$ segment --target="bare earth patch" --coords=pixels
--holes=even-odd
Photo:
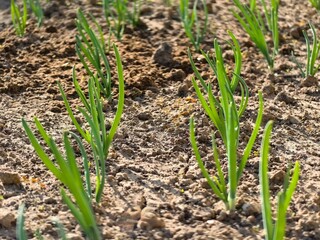
[[[225,211],[223,205],[215,196],[202,177],[189,143],[189,117],[195,114],[201,151],[209,168],[213,166],[210,137],[213,127],[201,108],[191,84],[192,71],[187,54],[188,41],[183,32],[176,7],[166,7],[163,3],[150,1],[142,9],[141,19],[144,24],[137,29],[127,28],[122,41],[116,43],[120,51],[124,66],[126,99],[124,113],[107,162],[108,180],[102,202],[95,209],[99,226],[105,239],[263,239],[262,221],[258,180],[260,136],[241,180],[238,196],[237,211],[231,214]],[[91,12],[107,30],[100,6],[93,6],[83,1],[71,1],[66,6],[52,0],[45,7],[45,23],[39,30],[34,19],[29,20],[27,34],[22,39],[16,36],[10,22],[10,13],[1,0],[0,29],[0,196],[0,239],[15,239],[15,218],[18,207],[22,202],[26,203],[26,227],[31,239],[35,230],[40,229],[46,239],[57,239],[57,232],[53,220],[54,216],[59,218],[71,236],[81,238],[81,230],[62,201],[59,192],[60,185],[37,157],[22,128],[21,119],[25,118],[30,124],[36,115],[53,137],[61,144],[62,131],[74,129],[67,114],[56,82],[60,80],[74,108],[79,103],[72,85],[71,70],[75,64],[79,79],[86,76],[75,53],[75,25],[76,9],[80,7],[87,13]],[[244,58],[242,75],[249,87],[250,93],[249,106],[242,120],[243,144],[247,141],[257,114],[258,103],[257,92],[262,88],[265,101],[264,124],[270,119],[274,120],[270,158],[270,178],[272,196],[276,196],[282,184],[287,163],[299,160],[302,168],[299,183],[287,215],[286,239],[320,239],[320,107],[319,74],[312,80],[302,79],[296,66],[290,59],[291,51],[303,62],[306,56],[305,44],[301,29],[308,29],[308,19],[313,22],[320,34],[320,16],[310,6],[308,1],[288,0],[281,1],[279,22],[282,39],[279,56],[277,57],[274,76],[269,73],[266,62],[237,23],[229,9],[233,7],[231,1],[213,0],[208,3],[210,10],[210,33],[202,47],[208,50],[213,48],[213,38],[218,38],[225,52],[226,63],[232,65],[233,57],[225,40],[229,40],[226,30],[231,29],[239,41]],[[208,79],[215,79],[200,55],[194,53],[197,66]],[[162,54],[168,54],[168,46],[173,58],[163,62]],[[115,112],[116,104],[109,103],[110,119]],[[114,70],[114,56],[110,54],[111,66]],[[116,93],[117,82],[114,87]]]

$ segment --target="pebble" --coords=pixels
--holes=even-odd
[[[1,183],[5,185],[16,184],[20,184],[21,182],[19,174],[14,172],[6,171],[0,171],[0,181],[3,182]]]
[[[285,91],[281,91],[275,98],[275,100],[284,102],[288,104],[294,104],[295,102],[294,98],[290,97]]]
[[[273,84],[267,84],[263,86],[262,90],[265,96],[267,96],[274,95],[275,93],[275,88]]]
[[[57,203],[56,199],[55,199],[51,197],[47,197],[45,198],[44,199],[44,203],[49,204],[56,204]]]
[[[142,229],[149,230],[151,230],[157,228],[163,228],[165,227],[165,223],[164,220],[157,216],[155,212],[155,209],[150,207],[145,207],[141,212],[141,217],[139,221],[137,226]]]
[[[254,214],[259,214],[261,211],[260,205],[258,203],[254,202],[248,203],[249,202],[245,203],[242,206],[243,213],[247,216],[256,215]]]
[[[290,35],[295,39],[300,39],[303,35],[302,28],[298,26],[294,27],[290,30]]]
[[[280,170],[277,171],[271,174],[270,179],[271,182],[275,183],[280,185],[283,184],[286,173],[284,172],[286,171]]]
[[[165,42],[164,43],[160,43],[162,44],[157,48],[152,57],[153,61],[158,64],[160,65],[164,65],[165,66],[169,65],[173,63],[172,51],[172,47],[169,43]]]
[[[287,115],[287,120],[292,124],[299,124],[300,121],[295,117],[290,115],[288,117]]]
[[[116,174],[116,179],[120,182],[125,180],[129,180],[127,173],[120,173],[122,172]]]
[[[247,218],[247,219],[249,223],[254,224],[256,223],[256,219],[255,216],[251,215]]]
[[[112,229],[108,228],[106,228],[102,230],[102,233],[103,239],[113,239],[114,237],[114,232],[113,234]]]
[[[57,28],[53,26],[49,26],[44,30],[48,33],[56,33],[57,32]]]
[[[186,76],[185,72],[181,69],[173,69],[170,73],[170,74],[169,78],[174,81],[183,81],[186,77]]]
[[[141,209],[139,208],[132,208],[128,209],[124,214],[124,217],[127,219],[135,220],[139,220],[141,217]]]
[[[206,189],[211,189],[211,188],[207,180],[203,179],[203,181],[202,179],[200,183],[201,187],[202,187]]]
[[[66,235],[66,239],[71,240],[84,240],[84,239],[80,234],[76,233],[67,233]]]
[[[217,217],[216,219],[219,221],[222,221],[226,219],[227,218],[227,214],[225,210],[224,210],[220,211],[220,212]]]
[[[59,107],[55,106],[54,106],[50,108],[50,111],[54,113],[61,113],[61,109]]]
[[[193,215],[196,220],[199,220],[206,221],[215,217],[215,212],[212,210],[206,209],[208,210],[198,210],[194,211],[194,214]]]
[[[310,87],[319,85],[318,84],[318,79],[315,77],[313,76],[309,76],[307,77],[301,82],[301,86],[306,87]]]
[[[2,208],[0,208],[0,226],[1,226],[8,229],[9,228],[15,223],[16,219],[14,214],[10,211],[6,209]]]
[[[142,112],[137,115],[137,116],[139,120],[144,121],[149,120],[151,117],[150,113],[144,112]]]

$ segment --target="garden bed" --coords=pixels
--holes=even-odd
[[[208,1],[209,17],[209,28],[202,49],[213,50],[213,39],[217,38],[223,49],[226,64],[233,65],[233,55],[226,41],[230,39],[226,30],[232,30],[240,44],[243,57],[243,66],[241,74],[248,86],[250,94],[248,108],[241,120],[242,131],[240,147],[246,143],[253,128],[258,109],[258,89],[263,91],[265,108],[262,127],[259,136],[240,182],[236,207],[237,211],[230,213],[213,193],[200,172],[189,142],[189,118],[195,116],[200,149],[209,169],[213,166],[211,146],[211,132],[215,129],[201,107],[191,83],[193,73],[186,50],[191,46],[183,31],[176,6],[167,6],[164,2],[151,1],[143,5],[141,11],[141,23],[137,28],[127,27],[121,41],[113,40],[119,49],[124,69],[125,91],[125,105],[122,119],[107,160],[107,182],[101,204],[94,206],[98,224],[104,239],[262,239],[264,235],[260,203],[259,178],[259,155],[262,130],[268,120],[274,120],[269,164],[271,196],[276,204],[276,194],[281,188],[288,163],[299,161],[301,166],[300,180],[287,214],[286,239],[320,239],[320,108],[319,75],[313,80],[301,78],[298,68],[291,58],[292,51],[303,64],[306,58],[306,46],[302,31],[309,29],[308,21],[312,21],[320,34],[320,15],[310,5],[308,1],[290,0],[281,1],[279,12],[279,27],[281,35],[279,54],[275,60],[274,74],[269,71],[267,63],[229,10],[234,7],[232,1],[215,0]],[[30,239],[38,228],[46,239],[57,239],[57,231],[52,219],[57,216],[72,239],[81,239],[81,229],[60,197],[60,184],[46,168],[35,153],[22,127],[21,118],[25,118],[30,125],[36,115],[56,141],[61,145],[63,131],[74,129],[65,108],[57,83],[60,81],[74,109],[79,103],[72,82],[72,67],[75,66],[80,84],[86,86],[86,74],[75,52],[75,37],[77,33],[75,22],[77,7],[95,16],[108,36],[101,6],[79,1],[62,2],[53,0],[44,5],[45,20],[42,27],[37,28],[35,19],[28,20],[27,31],[24,37],[17,37],[10,21],[10,9],[0,0],[0,141],[0,196],[0,239],[15,239],[15,219],[19,205],[24,202],[26,206],[25,223]],[[193,51],[193,57],[200,72],[207,79],[215,79],[202,55]],[[116,110],[117,82],[113,84],[114,101],[106,102],[107,118],[111,120]],[[169,54],[173,57],[163,63],[156,53]],[[114,54],[110,52],[111,71],[115,74]],[[227,170],[227,163],[223,160],[223,169]]]

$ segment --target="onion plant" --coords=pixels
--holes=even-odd
[[[269,49],[266,41],[266,37],[264,31],[264,24],[262,20],[261,14],[251,9],[240,2],[240,0],[232,0],[240,12],[232,11],[234,15],[237,19],[245,31],[247,32],[251,39],[264,56],[267,62],[270,69],[273,70],[274,64],[274,60],[275,56],[278,52],[279,44],[278,19],[278,10],[279,0],[272,0],[270,11],[268,11],[264,0],[262,0],[263,5],[269,28],[272,33],[273,47],[272,54]]]
[[[249,97],[246,83],[238,74],[234,74],[232,79],[230,79],[225,68],[221,48],[216,39],[214,42],[215,53],[215,57],[210,58],[209,54],[204,54],[209,65],[213,70],[217,78],[220,94],[219,98],[213,96],[211,84],[206,84],[197,70],[195,72],[196,77],[198,78],[207,95],[207,101],[194,78],[192,80],[196,93],[202,106],[217,130],[222,139],[225,148],[228,161],[228,181],[226,181],[222,170],[220,156],[216,145],[216,141],[213,133],[212,140],[213,156],[217,173],[215,177],[211,177],[202,160],[200,154],[196,141],[194,118],[190,119],[190,141],[199,166],[203,175],[214,192],[224,203],[227,210],[235,210],[237,187],[257,136],[262,119],[263,111],[263,101],[261,92],[259,92],[259,107],[257,119],[249,140],[243,152],[241,159],[238,159],[238,151],[240,136],[240,119],[246,109]],[[230,33],[234,43],[233,48],[236,60],[235,73],[240,71],[241,58],[241,54],[236,38]],[[236,89],[239,84],[241,92],[241,99],[238,105],[235,100]],[[191,54],[189,54],[190,59],[193,66],[195,68],[194,64],[191,58]]]
[[[89,92],[88,99],[79,84],[74,69],[73,72],[73,82],[77,93],[84,107],[85,108],[79,108],[79,110],[86,120],[89,125],[90,130],[83,129],[75,117],[65,94],[60,84],[59,87],[68,113],[74,125],[79,133],[91,146],[95,160],[96,180],[96,190],[95,197],[97,202],[99,202],[101,198],[105,182],[105,162],[114,136],[119,125],[124,105],[124,88],[123,69],[120,55],[116,46],[114,45],[117,66],[119,85],[119,93],[117,110],[109,132],[107,132],[103,108],[103,99],[101,94],[102,90],[100,85],[96,77],[90,77],[88,86]]]
[[[320,12],[320,0],[309,0],[309,1],[316,10]]]
[[[256,0],[250,0],[250,9],[253,11],[257,10],[256,9]]]
[[[46,152],[39,142],[27,123],[23,118],[22,122],[23,126],[31,143],[39,157],[45,165],[52,173],[65,187],[61,189],[61,194],[64,201],[89,239],[96,240],[101,239],[100,233],[97,226],[91,205],[92,201],[92,194],[90,178],[89,160],[82,142],[80,138],[74,132],[65,132],[63,136],[64,148],[65,155],[59,151],[55,142],[47,133],[37,118],[35,118],[35,125],[41,136],[53,155],[54,161],[50,159]],[[120,55],[116,46],[114,45],[118,73],[119,85],[118,109],[110,130],[107,133],[102,105],[101,87],[96,77],[90,77],[89,83],[89,97],[87,98],[81,89],[74,73],[73,76],[76,90],[85,108],[79,108],[79,110],[89,124],[90,130],[84,130],[75,118],[65,94],[60,84],[59,85],[60,90],[68,112],[72,120],[80,134],[90,145],[92,150],[95,164],[96,176],[95,199],[98,203],[101,199],[105,183],[105,177],[106,173],[105,164],[109,149],[117,128],[119,124],[123,109],[124,103],[124,89],[123,70]],[[83,183],[81,173],[76,161],[76,156],[71,144],[71,139],[73,139],[79,148],[83,161],[84,177],[85,184]],[[72,199],[67,195],[71,193]],[[20,227],[21,233],[23,233]]]
[[[106,98],[111,98],[111,85],[110,66],[105,53],[105,44],[101,28],[95,20],[95,24],[98,26],[98,30],[100,35],[100,40],[96,35],[90,26],[86,18],[80,9],[78,10],[77,15],[76,25],[78,30],[78,34],[76,37],[76,52],[88,75],[93,78],[99,77],[100,81],[100,88],[103,94]],[[92,65],[97,73],[95,76],[94,72],[90,68],[88,61]],[[104,66],[105,72],[103,69]]]
[[[272,129],[272,121],[269,121],[265,127],[264,134],[261,146],[259,174],[261,190],[262,210],[263,221],[263,225],[265,230],[265,240],[279,240],[283,239],[285,235],[286,221],[286,213],[292,197],[297,185],[299,177],[300,170],[300,166],[298,162],[296,162],[294,168],[289,167],[286,175],[284,181],[283,190],[278,193],[278,201],[275,220],[273,220],[272,215],[272,211],[270,202],[270,198],[268,176],[268,163],[269,147],[270,137]],[[293,174],[290,183],[290,172],[293,171]]]
[[[293,52],[292,53],[292,59],[296,64],[300,71],[303,78],[305,78],[309,76],[314,76],[318,71],[320,67],[320,64],[316,65],[316,61],[319,56],[320,48],[320,42],[317,37],[315,29],[313,25],[314,24],[309,23],[312,33],[312,46],[311,46],[310,40],[306,32],[304,30],[303,33],[306,43],[307,53],[307,57],[306,68],[304,72],[302,65],[301,64],[296,58]]]
[[[203,22],[199,19],[197,10],[198,0],[194,1],[193,7],[191,13],[189,11],[189,0],[180,0],[179,10],[180,16],[184,30],[187,36],[197,51],[201,50],[200,49],[200,45],[204,38],[206,34],[208,23],[208,12],[206,2],[205,0],[201,1],[204,11],[204,20]]]
[[[23,37],[25,33],[28,14],[27,9],[27,0],[23,0],[23,7],[21,11],[15,2],[15,0],[11,0],[11,16],[14,27],[16,32],[19,37]]]
[[[306,32],[304,30],[303,32],[306,43],[307,49],[307,57],[306,70],[304,76],[305,77],[310,76],[314,76],[317,72],[319,70],[320,64],[316,66],[316,61],[319,56],[320,46],[320,42],[317,37],[315,29],[316,28],[312,25],[314,24],[309,23],[312,33],[312,39],[313,43],[312,44],[312,48],[311,46],[309,38]]]
[[[21,204],[18,209],[17,223],[16,226],[16,238],[19,240],[28,240],[26,231],[24,227],[25,219],[24,214],[25,204]]]
[[[103,0],[102,2],[105,18],[109,27],[111,31],[118,40],[121,40],[125,29],[126,24],[130,23],[134,27],[138,27],[140,20],[140,11],[142,3],[142,0],[135,0],[131,2],[127,0]]]
[[[67,205],[71,212],[78,222],[82,229],[89,239],[101,239],[100,233],[95,220],[94,213],[92,209],[89,188],[86,192],[82,179],[81,173],[76,161],[76,156],[70,141],[71,136],[75,139],[81,152],[83,160],[88,163],[88,159],[84,149],[84,147],[80,139],[76,134],[65,132],[63,136],[65,156],[59,151],[55,142],[44,129],[42,125],[36,117],[35,119],[35,125],[41,136],[49,148],[55,160],[56,161],[52,161],[38,141],[34,134],[27,123],[23,118],[22,122],[23,126],[31,143],[39,157],[45,165],[53,174],[65,187],[67,189],[61,188],[60,192],[64,201]],[[67,192],[72,195],[73,200],[68,196]]]
[[[38,23],[38,27],[40,27],[42,25],[44,16],[42,8],[39,0],[28,0],[29,4],[30,7],[32,11],[35,15],[37,19]]]
[[[271,31],[272,35],[273,44],[274,50],[274,54],[278,54],[279,44],[279,38],[278,19],[278,12],[280,1],[281,0],[272,0],[270,1],[270,5],[269,9],[268,7],[265,0],[261,0],[262,5],[264,10],[264,15],[266,19],[269,31]]]

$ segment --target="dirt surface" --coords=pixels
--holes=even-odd
[[[121,42],[115,41],[121,54],[124,67],[126,96],[124,113],[107,162],[108,179],[101,205],[95,207],[99,225],[104,239],[263,239],[263,235],[259,195],[258,176],[260,136],[241,180],[238,193],[237,211],[233,213],[226,212],[223,205],[208,187],[199,170],[189,143],[189,117],[195,115],[201,152],[209,169],[213,167],[210,137],[213,127],[201,108],[191,84],[192,70],[186,53],[189,45],[180,23],[176,7],[168,7],[163,3],[150,1],[142,7],[141,19],[143,24],[136,29],[128,27]],[[103,18],[101,7],[80,1],[69,2],[65,5],[53,0],[44,6],[46,20],[41,28],[37,28],[35,19],[29,20],[26,35],[22,39],[16,36],[10,22],[10,11],[1,0],[0,31],[0,193],[0,239],[15,239],[15,220],[18,208],[22,201],[26,203],[26,226],[30,239],[34,237],[34,232],[39,228],[46,239],[58,239],[53,219],[58,217],[65,227],[71,239],[83,239],[80,228],[62,201],[59,193],[60,185],[39,160],[29,142],[21,125],[21,119],[25,118],[30,124],[36,115],[49,133],[60,143],[63,131],[74,129],[67,114],[56,81],[61,82],[74,109],[79,103],[72,85],[71,70],[75,64],[82,86],[86,86],[86,75],[75,53],[75,25],[76,9],[80,8],[98,18],[104,30],[108,29]],[[301,31],[308,28],[308,20],[312,21],[320,34],[320,17],[307,1],[293,0],[281,0],[279,23],[281,35],[280,53],[277,58],[274,74],[270,74],[266,62],[228,10],[233,7],[231,1],[209,0],[208,4],[210,15],[210,31],[202,47],[207,50],[213,49],[212,40],[217,37],[222,46],[227,64],[233,65],[232,52],[226,42],[229,38],[226,30],[231,29],[240,42],[244,60],[242,74],[249,87],[250,93],[249,106],[242,120],[241,148],[246,144],[255,121],[258,103],[257,92],[262,88],[265,102],[263,127],[268,120],[274,120],[270,158],[270,179],[272,200],[281,188],[285,170],[289,162],[300,161],[302,174],[287,215],[287,239],[320,239],[320,108],[319,75],[313,80],[301,78],[297,67],[290,59],[292,50],[302,63],[306,57],[306,47]],[[192,53],[198,68],[203,76],[216,84],[215,78],[203,58],[198,53]],[[161,44],[168,57],[172,48],[172,59],[168,58],[161,64],[155,54]],[[107,117],[111,119],[116,110],[116,101],[109,103]],[[110,53],[111,66],[114,70],[114,54]],[[116,100],[117,85],[115,81],[113,88]],[[227,166],[224,159],[223,163],[225,171]]]

